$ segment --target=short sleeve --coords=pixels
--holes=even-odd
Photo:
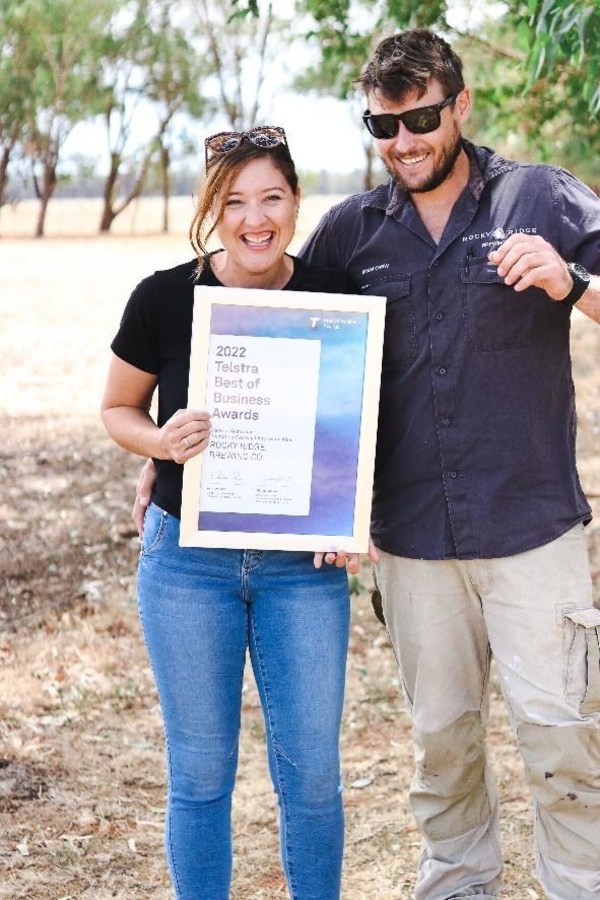
[[[156,276],[150,276],[139,283],[132,293],[126,305],[117,334],[111,344],[111,348],[116,355],[124,361],[148,373],[158,374],[160,367],[160,355]]]
[[[600,198],[588,187],[567,171],[556,169],[554,190],[557,198],[556,204],[560,214],[560,226],[561,254],[568,261],[575,261],[581,263],[594,274],[600,273]]]

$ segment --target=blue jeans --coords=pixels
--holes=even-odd
[[[270,773],[279,802],[281,857],[292,900],[337,900],[340,894],[343,830],[339,745],[349,621],[349,597],[345,570],[327,566],[315,571],[311,553],[190,548],[178,546],[179,521],[152,504],[146,513],[138,577],[139,609],[144,635],[158,689],[165,727],[168,774],[166,849],[176,896],[181,900],[228,900],[232,865],[231,804],[237,766],[243,671],[248,647],[264,715]]]

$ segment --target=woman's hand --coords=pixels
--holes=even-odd
[[[183,463],[202,452],[209,443],[211,426],[210,417],[207,412],[194,410],[178,410],[159,431],[159,439],[162,452],[160,458],[172,459],[176,462]],[[131,515],[141,541],[145,513],[148,506],[157,474],[153,460],[149,458],[141,469],[136,488],[136,493]]]
[[[211,422],[209,412],[190,409],[183,409],[178,411],[159,429],[159,442],[161,450],[159,458],[170,459],[181,465],[200,453],[208,446],[211,428]]]
[[[342,568],[346,567],[349,574],[357,574],[360,567],[359,553],[348,553],[345,551],[331,551],[326,553],[318,552],[314,554],[314,565],[316,569],[321,568],[323,561],[327,564]],[[375,563],[379,561],[379,556],[376,548],[370,539],[369,543],[368,558]]]

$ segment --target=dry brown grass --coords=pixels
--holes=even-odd
[[[133,580],[137,544],[127,517],[138,463],[113,447],[100,428],[97,413],[110,340],[129,289],[147,272],[185,259],[188,205],[178,214],[181,225],[172,236],[66,237],[79,215],[92,234],[96,212],[79,205],[56,208],[49,223],[55,235],[44,241],[1,237],[0,352],[2,375],[0,394],[0,575],[0,824],[0,900],[135,900],[166,900],[171,897],[162,851],[164,774],[160,717],[136,617]],[[405,802],[411,767],[409,723],[399,697],[393,653],[363,590],[355,596],[343,741],[347,835],[344,892],[346,900],[396,900],[411,897],[419,840]],[[235,811],[236,865],[233,900],[275,900],[286,895],[278,866],[275,806],[266,768],[261,717],[255,689],[249,677],[245,686],[244,725]],[[520,762],[495,688],[489,737],[500,788],[507,887],[502,897],[518,899],[542,897],[531,872],[529,800]],[[582,473],[587,489],[600,493],[598,372],[600,332],[580,317],[575,323],[574,345],[580,401]],[[326,201],[309,198],[300,228],[307,230]],[[156,204],[140,205],[136,222],[154,230]],[[591,533],[595,567],[599,570],[598,529]],[[21,220],[18,231],[31,234],[30,221]],[[365,567],[360,579],[367,588],[371,575]],[[5,213],[1,214],[0,229],[7,233]]]

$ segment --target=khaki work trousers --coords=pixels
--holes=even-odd
[[[404,696],[414,722],[415,771],[410,793],[412,811],[424,837],[415,900],[449,900],[453,898],[495,898],[501,887],[502,856],[500,851],[497,794],[485,753],[485,729],[489,707],[489,675],[492,655],[533,794],[535,854],[539,880],[550,900],[585,900],[600,897],[600,609],[594,608],[584,527],[578,526],[551,543],[511,557],[468,561],[434,561],[407,559],[380,552],[376,573],[387,627],[397,657]]]

